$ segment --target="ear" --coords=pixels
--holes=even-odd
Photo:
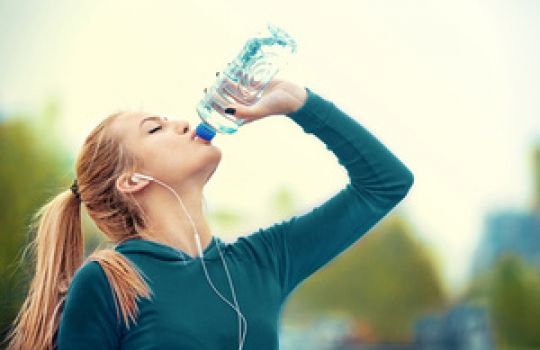
[[[128,173],[124,173],[118,177],[116,181],[116,187],[120,192],[125,193],[133,193],[137,192],[141,190],[148,185],[150,181],[145,179],[141,179],[136,183],[132,181],[131,176],[134,174]]]

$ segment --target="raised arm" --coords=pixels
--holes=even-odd
[[[287,115],[307,133],[312,134],[322,141],[347,171],[350,183],[322,204],[303,214],[258,230],[249,236],[240,239],[244,242],[249,242],[250,251],[273,268],[281,284],[284,299],[299,283],[333,259],[358,240],[405,197],[413,183],[413,173],[374,136],[359,123],[330,102],[306,87],[308,95],[305,102],[301,107]]]

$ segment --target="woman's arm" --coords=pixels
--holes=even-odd
[[[373,135],[360,124],[330,102],[307,88],[308,96],[303,105],[287,115],[307,133],[316,136],[337,157],[338,161],[347,171],[350,183],[322,204],[307,212],[258,231],[243,239],[249,241],[253,254],[266,257],[267,263],[273,267],[281,284],[284,298],[302,281],[338,255],[358,240],[404,198],[413,184],[413,173]]]

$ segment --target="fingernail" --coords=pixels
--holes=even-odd
[[[225,113],[234,115],[236,111],[236,109],[234,108],[229,107],[224,110]]]

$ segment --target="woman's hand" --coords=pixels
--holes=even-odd
[[[272,115],[277,115],[290,113],[299,109],[304,103],[307,97],[307,92],[305,88],[296,84],[286,81],[274,79],[268,83],[260,99],[254,104],[250,106],[246,106],[241,104],[235,103],[227,105],[228,108],[235,108],[236,112],[234,113],[235,117],[244,120],[244,124]]]

